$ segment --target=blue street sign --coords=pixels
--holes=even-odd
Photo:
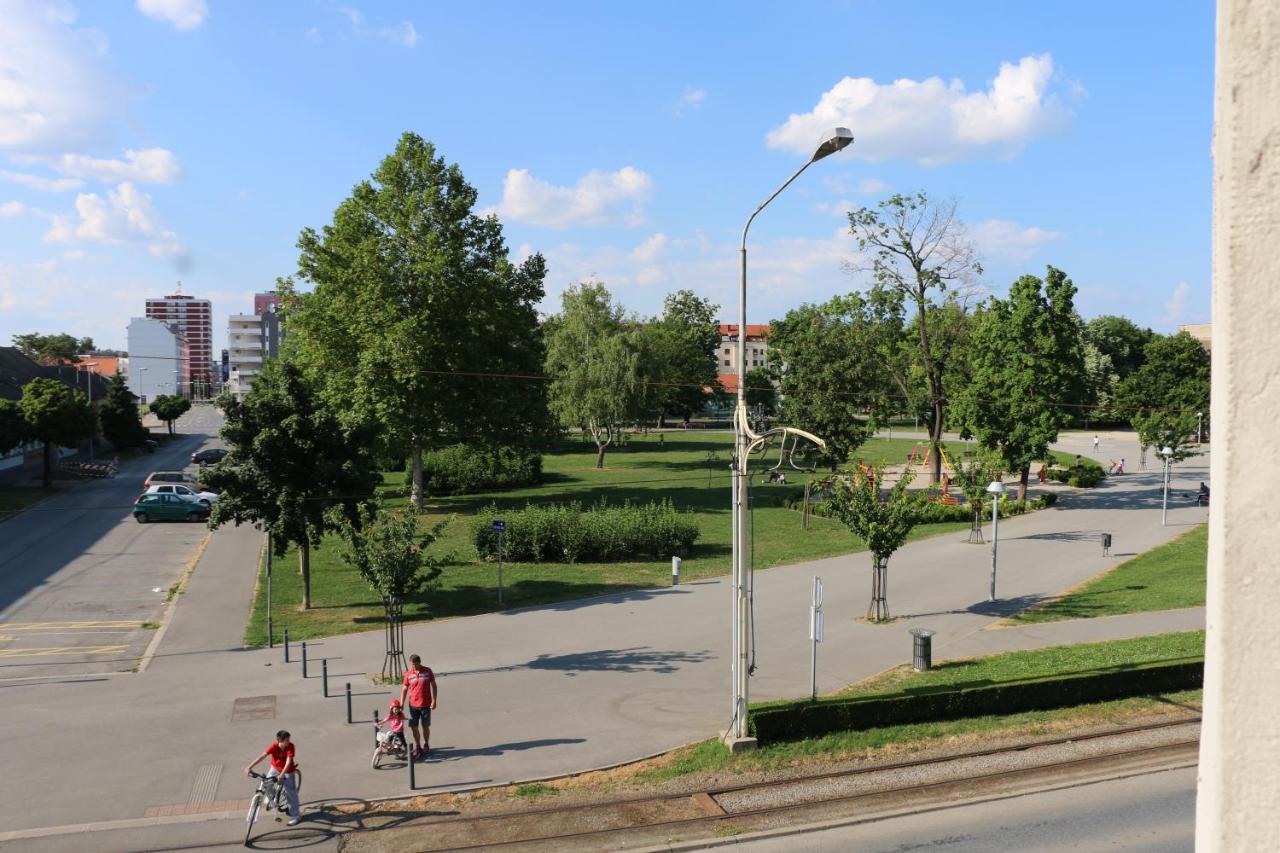
[[[505,530],[506,525],[504,520],[494,520],[492,524],[493,529],[500,532]]]

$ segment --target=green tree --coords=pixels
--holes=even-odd
[[[953,481],[964,495],[974,513],[973,521],[971,527],[970,542],[981,542],[981,518],[983,502],[986,496],[986,488],[995,478],[997,471],[984,459],[976,455],[968,460],[962,460],[955,465]]]
[[[687,418],[705,405],[717,383],[717,350],[720,341],[719,328],[716,316],[720,307],[686,289],[666,296],[662,315],[639,329],[640,380],[643,384],[646,411],[656,416],[660,429],[668,416]]]
[[[281,282],[292,353],[319,383],[329,405],[353,423],[373,420],[381,425],[386,442],[412,458],[412,504],[423,507],[422,456],[424,448],[461,443],[527,447],[545,442],[551,428],[544,383],[530,380],[541,372],[545,353],[536,308],[544,295],[545,261],[536,253],[518,265],[510,263],[499,220],[472,213],[478,196],[457,165],[447,165],[431,144],[415,134],[406,132],[368,180],[360,182],[319,232],[306,228],[299,238],[299,276],[315,285],[312,293],[298,294],[289,281]]]
[[[758,367],[749,370],[746,375],[745,400],[749,411],[765,416],[770,416],[775,413],[777,405],[777,394],[769,369],[762,367]]]
[[[874,620],[884,620],[890,617],[887,601],[887,561],[902,545],[919,520],[914,501],[906,489],[912,477],[910,470],[905,471],[895,485],[882,496],[883,469],[878,467],[868,474],[860,467],[848,474],[833,479],[830,505],[834,516],[847,526],[851,532],[865,543],[872,556],[872,598],[867,617]]]
[[[28,441],[27,428],[23,413],[18,402],[4,399],[0,399],[0,456]]]
[[[968,361],[973,371],[972,383],[958,396],[952,413],[967,433],[976,436],[982,446],[999,454],[1007,470],[1020,476],[1019,498],[1025,498],[1031,462],[1048,457],[1050,444],[1056,440],[1060,430],[1070,423],[1074,405],[1084,398],[1084,365],[1078,325],[1074,318],[1073,296],[1077,290],[1066,274],[1050,265],[1044,280],[1027,274],[1012,284],[1007,299],[991,298],[979,314],[971,337]]]
[[[149,410],[165,423],[170,436],[175,435],[174,422],[191,409],[191,401],[179,395],[158,395],[149,405]]]
[[[1191,446],[1197,431],[1197,413],[1204,413],[1204,421],[1207,429],[1210,394],[1210,357],[1201,344],[1185,331],[1174,335],[1156,337],[1144,349],[1142,366],[1121,383],[1117,396],[1117,410],[1132,423],[1142,444],[1147,447],[1172,449],[1174,462],[1196,454]]]
[[[1152,330],[1141,328],[1125,317],[1113,315],[1102,315],[1089,321],[1084,325],[1083,336],[1085,343],[1094,345],[1100,353],[1108,357],[1116,374],[1123,380],[1140,368],[1145,359],[1145,347],[1157,336]]]
[[[117,448],[140,446],[150,433],[142,425],[139,417],[136,397],[129,389],[121,374],[117,372],[111,381],[107,394],[98,413],[103,436]]]
[[[92,338],[87,337],[79,339],[65,333],[49,335],[42,335],[37,332],[12,336],[13,344],[26,356],[36,362],[67,363],[76,363],[80,361],[79,354],[92,351],[94,347]]]
[[[397,680],[403,675],[405,667],[402,642],[403,610],[405,603],[420,596],[435,583],[442,571],[442,563],[426,553],[447,522],[439,522],[427,531],[420,531],[417,513],[411,512],[383,512],[375,514],[370,506],[361,507],[359,524],[343,524],[341,530],[348,547],[342,555],[343,560],[354,568],[379,597],[384,607],[387,644],[382,675]]]
[[[373,426],[344,424],[322,400],[296,365],[269,359],[242,402],[227,394],[217,401],[226,416],[221,435],[231,453],[223,461],[205,470],[204,484],[221,495],[213,507],[210,525],[215,528],[227,523],[250,523],[271,534],[275,556],[283,556],[290,544],[297,545],[303,588],[303,609],[311,607],[310,574],[310,550],[320,546],[324,533],[343,523],[360,525],[360,507],[371,499],[380,476],[372,467],[371,450],[375,439]]]
[[[613,304],[608,290],[599,282],[585,282],[568,288],[562,295],[562,312],[547,323],[547,372],[551,410],[565,427],[580,427],[594,438],[597,450],[596,468],[603,468],[605,454],[627,422],[632,420],[644,403],[644,388],[639,382],[639,361],[635,326],[627,321],[622,308]]]
[[[955,202],[932,203],[923,191],[912,195],[896,194],[878,204],[876,209],[862,208],[849,214],[851,229],[866,262],[850,264],[852,269],[870,274],[876,284],[902,297],[916,311],[914,354],[928,412],[928,426],[934,462],[931,481],[937,482],[941,476],[940,448],[950,390],[947,383],[948,359],[931,333],[937,328],[929,315],[938,308],[931,295],[971,284],[983,271],[957,214]]]
[[[45,488],[51,484],[54,446],[75,447],[94,434],[96,424],[93,414],[85,397],[62,383],[52,379],[36,378],[25,384],[19,406],[26,425],[25,430],[27,438],[43,443],[43,460],[42,481]]]

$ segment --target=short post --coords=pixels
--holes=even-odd
[[[347,724],[352,724],[353,720],[352,705],[351,682],[345,683],[346,710]]]
[[[1101,533],[1101,543],[1103,556],[1109,556],[1109,551],[1112,545],[1112,533]]]
[[[406,762],[408,770],[408,778],[409,790],[412,791],[416,789],[415,768],[414,752],[410,749],[406,749]]]
[[[505,527],[505,520],[493,520],[492,527],[497,532],[498,544],[498,567],[497,565],[498,576],[497,601],[500,606],[503,602],[503,543]]]
[[[328,684],[327,658],[322,658],[322,681],[323,697],[327,699],[329,695]]]
[[[274,648],[274,639],[272,609],[272,541],[271,534],[268,532],[267,539],[266,557],[267,593],[267,624],[268,644],[269,648]]]
[[[912,663],[914,671],[926,671],[931,669],[931,638],[936,633],[933,629],[918,628],[909,630],[913,638],[913,659]]]
[[[680,574],[682,561],[681,557],[673,555],[671,564],[672,568],[672,586],[678,586],[680,581]]]
[[[285,628],[283,634],[284,656],[284,661],[289,664],[290,661],[290,648],[289,633],[287,628]]]
[[[301,664],[302,676],[304,679],[308,677],[308,665],[306,641],[301,641]]]
[[[820,577],[814,576],[810,618],[811,660],[811,701],[816,701],[816,662],[817,644],[824,641],[824,623],[822,598],[823,588]]]
[[[378,739],[379,723],[379,713],[376,707],[372,712],[374,736],[374,747],[376,748],[379,743]]]

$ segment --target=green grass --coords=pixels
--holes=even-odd
[[[0,486],[0,522],[34,505],[49,496],[57,493],[57,489],[37,487]]]
[[[558,794],[559,792],[557,788],[543,783],[530,783],[517,786],[514,792],[517,797],[532,798]]]
[[[1205,605],[1207,549],[1207,525],[1201,525],[1174,540],[1131,559],[1077,589],[1034,609],[1025,611],[1011,618],[1013,623],[1032,623],[1201,606]]]
[[[586,506],[600,500],[644,502],[670,498],[677,508],[695,511],[702,537],[683,561],[682,580],[694,581],[728,572],[731,550],[731,518],[728,508],[732,435],[727,432],[671,430],[660,447],[657,434],[630,437],[627,447],[608,451],[605,469],[595,469],[595,445],[572,438],[544,457],[545,481],[533,487],[500,492],[429,499],[425,517],[448,523],[431,552],[446,562],[438,588],[406,606],[407,621],[496,611],[497,569],[494,563],[480,562],[470,541],[471,515],[491,503],[515,509],[530,503],[579,501]],[[376,598],[355,572],[340,559],[341,545],[334,536],[311,555],[313,609],[300,612],[301,584],[295,551],[276,561],[273,573],[274,625],[277,633],[288,627],[292,639],[299,640],[379,627],[383,615]],[[800,492],[805,475],[792,470],[788,484],[769,484],[763,474],[753,478],[755,566],[764,568],[860,551],[864,546],[838,521],[813,517],[808,530],[801,529],[801,514],[781,507],[783,498]],[[504,606],[531,606],[670,584],[670,564],[666,560],[594,564],[508,564],[504,566]],[[911,452],[916,440],[875,438],[864,444],[857,455],[866,463],[901,463]],[[245,635],[248,645],[265,645],[265,573]],[[386,506],[405,505],[405,474],[388,473],[382,491]],[[918,527],[911,539],[968,529],[968,521]],[[776,447],[754,466],[762,472],[777,460]],[[954,442],[949,447],[957,456],[973,444]]]
[[[1199,701],[1200,691],[1194,690],[1153,697],[1140,697],[1059,709],[895,726],[835,733],[819,738],[766,744],[754,752],[730,754],[717,739],[706,741],[675,753],[670,762],[640,774],[648,782],[704,771],[744,772],[788,766],[804,759],[835,756],[964,736],[980,740],[1013,729],[1043,730],[1054,724],[1086,718],[1109,721],[1126,714]],[[919,673],[902,666],[826,698],[839,699],[949,690],[1140,665],[1155,662],[1202,658],[1205,632],[1200,631],[1010,653],[944,662],[931,670]],[[779,703],[761,703],[757,708]]]

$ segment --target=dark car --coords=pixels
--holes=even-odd
[[[223,448],[208,448],[193,453],[191,457],[191,463],[201,465],[214,464],[220,461],[228,455],[229,451]]]
[[[169,520],[204,521],[210,516],[210,509],[206,505],[185,500],[174,494],[153,494],[141,495],[136,501],[132,511],[133,516],[138,523],[146,523],[152,521]]]

